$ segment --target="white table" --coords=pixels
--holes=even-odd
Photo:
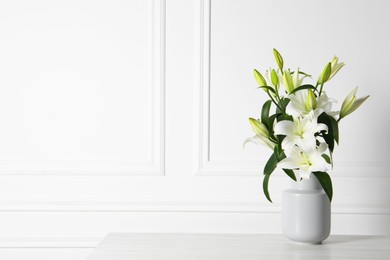
[[[110,233],[92,253],[87,260],[208,260],[228,260],[293,259],[313,260],[324,259],[367,259],[371,260],[376,259],[390,259],[390,238],[377,236],[331,236],[321,245],[308,245],[296,244],[289,241],[281,235],[235,234],[147,234],[125,233]]]

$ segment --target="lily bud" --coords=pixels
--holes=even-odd
[[[294,90],[294,86],[293,82],[292,77],[289,71],[285,70],[283,74],[283,83],[288,93],[290,93]]]
[[[277,88],[278,88],[279,84],[279,78],[275,70],[273,69],[272,68],[271,75],[271,80],[273,85]]]
[[[257,83],[259,87],[267,86],[266,80],[265,79],[260,72],[258,72],[255,68],[254,70],[254,75]]]
[[[355,111],[369,96],[364,97],[359,99],[356,99],[356,95],[358,88],[359,87],[357,87],[353,89],[344,100],[340,111],[340,119],[343,118],[348,115]]]
[[[283,59],[280,53],[274,48],[273,51],[274,56],[277,64],[280,70],[283,70]]]
[[[249,118],[250,123],[252,128],[256,135],[261,136],[268,138],[269,137],[269,133],[268,130],[265,125],[258,120],[257,120],[253,118]]]
[[[324,84],[327,81],[329,80],[332,70],[332,66],[330,61],[324,68],[318,80],[319,85],[320,84]]]
[[[346,63],[340,62],[342,63],[338,63],[338,57],[336,56],[332,59],[331,64],[331,73],[329,79],[329,80],[333,78],[337,73],[345,64]]]
[[[316,97],[314,93],[311,89],[308,89],[308,95],[305,106],[306,106],[307,111],[314,110],[317,108],[317,101]]]

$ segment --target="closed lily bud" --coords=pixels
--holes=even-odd
[[[356,95],[358,88],[359,87],[357,87],[353,89],[344,100],[340,111],[340,119],[343,118],[348,115],[355,111],[369,96],[364,97],[359,99],[356,99]]]
[[[331,71],[332,65],[331,67],[331,62],[329,62],[324,68],[319,78],[318,83],[320,84],[324,84],[325,82],[329,80],[332,70]]]
[[[253,118],[249,118],[250,123],[252,128],[256,135],[261,136],[268,138],[269,137],[269,133],[268,130],[265,125],[258,120],[257,120]]]
[[[306,107],[307,111],[314,110],[317,108],[317,101],[316,97],[314,93],[311,89],[308,89],[308,96],[306,102]]]
[[[283,83],[288,93],[290,93],[294,90],[294,86],[292,77],[290,72],[286,70],[285,70],[283,74]]]
[[[273,51],[274,56],[277,64],[280,70],[283,70],[283,59],[280,53],[274,48]]]
[[[275,70],[273,69],[272,68],[271,75],[271,80],[273,85],[277,88],[279,85],[279,78]]]
[[[257,83],[259,87],[267,86],[266,80],[265,79],[260,72],[258,72],[255,68],[254,70],[254,75]]]

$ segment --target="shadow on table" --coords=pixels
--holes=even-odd
[[[331,236],[321,244],[323,245],[342,244],[359,241],[369,240],[376,239],[380,238],[381,236],[360,235],[359,236],[353,235],[355,236],[349,235],[333,235],[335,236]]]

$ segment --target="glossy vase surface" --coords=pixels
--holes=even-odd
[[[329,199],[315,176],[311,176],[308,180],[304,179],[297,182],[293,182],[291,187],[283,192],[282,216],[283,222],[283,232],[286,237],[294,242],[314,244],[319,244],[329,236],[331,224],[331,205]]]

